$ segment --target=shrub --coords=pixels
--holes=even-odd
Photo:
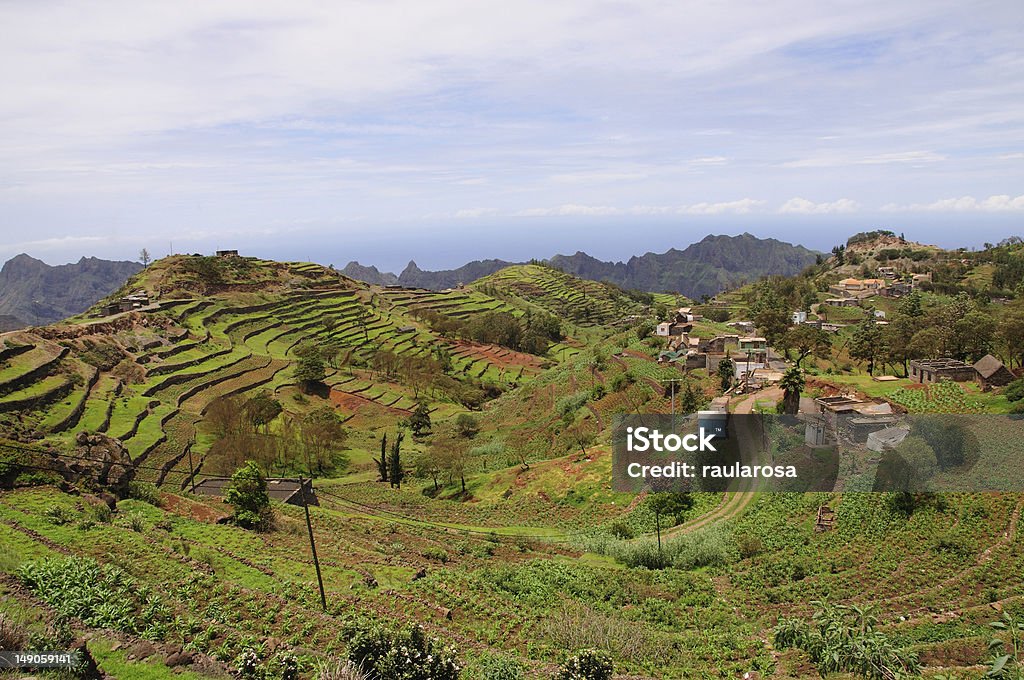
[[[71,522],[73,517],[67,509],[61,506],[51,506],[42,513],[46,520],[55,525],[60,526],[65,525]]]
[[[449,560],[449,555],[447,551],[442,548],[436,546],[432,546],[423,551],[423,556],[429,559],[433,559],[445,563]]]
[[[525,665],[511,657],[493,655],[484,657],[479,668],[479,676],[481,680],[520,680],[525,677],[526,669]]]
[[[434,680],[454,680],[458,678],[461,670],[454,648],[441,646],[437,639],[428,637],[420,625],[415,625],[410,629],[398,632],[375,626],[357,631],[350,644],[349,659],[360,668],[364,669],[371,678],[406,678],[413,680],[420,678],[430,678]]]
[[[1004,394],[1009,401],[1014,402],[1024,400],[1024,378],[1018,379],[1010,383],[1005,389]]]
[[[609,530],[612,535],[619,539],[631,539],[635,537],[635,532],[629,524],[621,520],[617,520],[610,525]]]
[[[144,515],[140,512],[135,511],[127,513],[124,517],[124,521],[131,530],[142,534],[145,530],[145,524]]]
[[[0,611],[0,649],[5,650],[22,650],[27,648],[28,635],[24,627],[12,620],[5,614]]]
[[[584,650],[564,663],[556,676],[557,680],[610,680],[613,673],[613,665],[609,656],[604,652],[593,650]]]
[[[886,635],[875,629],[876,619],[869,611],[853,606],[836,605],[820,602],[811,602],[818,608],[810,622],[794,619],[781,619],[774,632],[774,643],[777,649],[797,648],[807,653],[822,677],[835,673],[850,673],[856,676],[878,680],[917,674],[920,669],[916,654],[896,648]]]
[[[316,680],[369,680],[367,675],[357,666],[353,662],[346,660],[344,661],[332,660],[328,662],[321,662],[317,670]]]
[[[232,477],[232,483],[226,494],[226,501],[234,507],[234,522],[240,526],[251,529],[264,530],[268,529],[272,520],[269,498],[266,481],[255,462],[249,461],[246,465],[236,471]]]
[[[162,500],[156,485],[150,483],[138,481],[131,481],[128,486],[128,497],[145,502],[156,507],[162,507]]]

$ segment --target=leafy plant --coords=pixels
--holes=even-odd
[[[995,655],[985,677],[1002,678],[1010,680],[1024,680],[1024,659],[1021,658],[1024,653],[1024,619],[1005,611],[1001,619],[989,624],[994,630],[1007,633],[1010,639],[1004,640],[998,637],[992,639],[989,643],[989,649],[993,651]]]
[[[848,673],[871,680],[887,680],[918,673],[920,669],[916,654],[897,648],[886,635],[876,630],[877,620],[869,609],[853,605],[834,605],[820,601],[813,601],[816,610],[810,622],[797,619],[781,619],[774,632],[774,644],[778,649],[796,648],[806,652],[823,677],[830,673]]]
[[[374,680],[454,680],[459,677],[461,667],[453,647],[443,647],[436,638],[428,637],[420,625],[415,625],[408,630],[396,631],[377,626],[358,629],[350,644],[349,657],[352,662],[365,670],[368,677]]]
[[[613,665],[609,656],[605,652],[594,650],[584,650],[566,661],[561,668],[556,676],[556,680],[610,680],[613,673]]]

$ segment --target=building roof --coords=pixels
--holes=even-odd
[[[988,354],[974,364],[974,367],[982,378],[989,378],[1001,369],[1008,370],[1002,362],[991,354]]]
[[[300,491],[299,480],[292,479],[270,478],[267,481],[267,491],[270,498],[294,505],[302,505],[303,495]],[[207,478],[195,484],[195,492],[200,494],[218,496],[224,496],[232,482],[230,478]],[[311,480],[304,480],[306,502],[310,505],[320,505],[312,486]]]
[[[847,278],[838,282],[842,285],[851,285],[858,284],[862,283],[860,279],[852,278]]]

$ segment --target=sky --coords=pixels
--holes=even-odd
[[[444,0],[307,2],[93,3],[37,1],[0,4],[0,260],[24,251],[54,265],[88,255],[119,259],[226,248],[273,259],[302,259],[341,266],[351,259],[398,271],[412,258],[423,268],[453,267],[475,258],[525,259],[583,250],[607,260],[687,245],[710,233],[752,233],[826,250],[856,231],[886,227],[916,240],[947,246],[980,246],[1024,230],[1024,3],[866,0],[809,2],[625,2]]]

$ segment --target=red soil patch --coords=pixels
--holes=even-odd
[[[184,497],[166,493],[161,494],[162,507],[166,510],[182,516],[209,523],[215,523],[231,515],[226,505],[219,501],[211,500],[216,507],[188,499]]]
[[[358,395],[334,389],[330,390],[330,400],[338,407],[357,416],[361,412],[376,410],[398,415],[409,415],[411,411],[399,408],[386,406],[374,401]]]
[[[485,360],[492,364],[502,368],[517,367],[524,367],[534,369],[539,369],[542,362],[540,358],[530,354],[511,350],[490,344],[483,344],[465,341],[455,341],[454,346],[456,352],[465,356],[477,358]]]

